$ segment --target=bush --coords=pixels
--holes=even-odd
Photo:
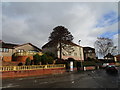
[[[55,55],[51,52],[46,52],[45,54],[48,56],[50,56],[54,59],[56,59]]]
[[[29,56],[26,60],[25,65],[30,65],[31,61]]]
[[[22,66],[24,64],[21,62],[17,64],[19,65],[17,66]]]
[[[41,61],[41,56],[38,54],[37,54],[33,56],[33,59],[34,65],[39,65]]]
[[[39,65],[41,61],[42,65],[49,64],[53,64],[54,57],[52,56],[55,56],[51,53],[45,53],[47,54],[43,54],[41,57],[39,54],[37,54],[33,56],[33,60],[35,65]]]
[[[47,58],[47,63],[49,64],[53,64],[53,59],[54,61],[53,57],[49,56]]]
[[[34,60],[31,60],[30,65],[34,65]]]
[[[81,65],[86,66],[96,66],[96,63],[93,61],[85,61],[81,63],[83,64]]]
[[[77,61],[74,61],[73,66],[76,67],[77,67]]]
[[[47,64],[47,55],[45,54],[44,53],[41,57],[41,61],[43,65]]]
[[[67,62],[65,60],[61,59],[62,60],[58,59],[56,60],[56,64],[65,64]]]

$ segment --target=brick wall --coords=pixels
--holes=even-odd
[[[52,74],[64,73],[66,70],[63,68],[56,68],[52,69],[45,69],[33,70],[29,70],[15,71],[6,71],[2,72],[2,78],[4,79],[5,78],[9,78],[22,77],[35,76],[41,75]]]
[[[3,56],[2,61],[9,62],[13,61],[12,60],[12,57],[10,56]],[[1,58],[1,57],[0,56],[0,58]]]
[[[95,68],[95,66],[87,66],[89,67],[84,67],[84,71],[89,70],[94,70]]]
[[[16,61],[23,62],[25,62],[28,57],[30,57],[30,60],[33,60],[33,56],[17,56],[16,59]]]

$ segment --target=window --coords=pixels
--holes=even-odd
[[[74,53],[74,56],[77,56],[77,53]]]
[[[7,53],[9,50],[9,49],[5,49]]]
[[[27,52],[39,52],[35,50],[34,50],[30,50]]]
[[[0,51],[1,53],[1,51],[4,52],[9,52],[9,49],[7,48],[1,48]]]
[[[70,57],[72,53],[70,52],[68,54]]]
[[[18,52],[24,52],[24,50],[23,49],[19,49]]]
[[[88,51],[90,56],[92,56],[92,50],[90,50]]]
[[[92,53],[89,53],[90,56],[92,56]]]
[[[87,51],[91,53],[93,51],[91,50]]]

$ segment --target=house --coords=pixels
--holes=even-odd
[[[105,57],[104,55],[104,59],[107,60],[114,60],[114,56],[112,55],[110,54],[112,53],[108,53]]]
[[[110,53],[109,53],[105,56],[104,57],[104,61],[105,61],[109,63],[114,63],[115,61],[115,57]]]
[[[8,62],[12,61],[12,58],[14,46],[17,46],[17,44],[6,43],[1,40],[0,43],[1,47],[0,48],[1,56],[0,57],[2,61],[4,61]]]
[[[1,46],[0,51],[2,55],[0,57],[2,61],[6,62],[17,61],[21,62],[25,62],[26,58],[29,57],[32,59],[33,59],[33,55],[37,54],[35,53],[40,53],[38,54],[42,55],[42,52],[40,51],[43,51],[34,45],[30,43],[28,43],[20,45],[16,44],[6,43],[2,41],[0,42]],[[15,57],[17,58],[14,58]]]
[[[120,54],[114,56],[115,60],[116,61],[120,62]]]
[[[62,59],[66,60],[70,58],[74,58],[72,59],[77,60],[79,61],[82,60],[83,61],[84,60],[83,53],[83,47],[76,44],[72,42],[68,41],[62,41],[61,46],[62,44]],[[43,52],[50,52],[54,54],[57,58],[60,58],[60,43],[51,41],[49,42],[42,47]]]
[[[96,56],[95,49],[91,47],[83,47],[84,56],[84,60],[92,59],[96,59]]]

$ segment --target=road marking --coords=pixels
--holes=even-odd
[[[40,84],[44,84],[49,82],[41,82],[43,83],[38,83]]]
[[[74,83],[74,81],[71,82]]]
[[[6,88],[15,87],[19,86],[19,85],[7,84],[9,85],[3,87],[1,88]]]

